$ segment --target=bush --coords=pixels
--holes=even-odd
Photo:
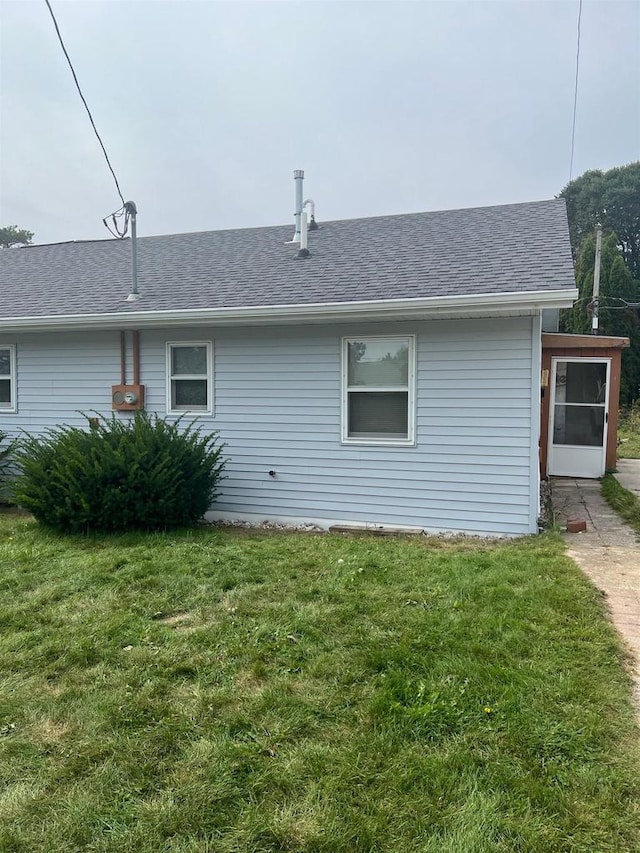
[[[183,429],[179,420],[171,423],[143,412],[137,412],[131,421],[120,421],[115,416],[98,422],[88,431],[67,425],[47,430],[42,437],[29,436],[20,440],[15,455],[20,473],[12,488],[13,499],[21,506],[31,511],[39,522],[64,532],[121,531],[134,529],[157,530],[193,524],[203,516],[216,496],[216,487],[225,464],[221,457],[223,446],[217,445],[218,433],[203,434],[192,423]]]

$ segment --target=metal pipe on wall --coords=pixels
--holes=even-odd
[[[120,349],[121,371],[121,384],[124,385],[126,384],[126,344],[125,331],[120,331]]]
[[[138,330],[134,330],[132,333],[133,377],[133,385],[139,385],[140,361],[140,334]]]

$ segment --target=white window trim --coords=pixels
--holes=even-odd
[[[4,344],[0,343],[0,350],[9,350],[9,360],[10,370],[8,378],[10,383],[10,406],[0,405],[0,415],[5,414],[17,413],[17,378],[16,355],[16,344]],[[3,375],[1,378],[6,380],[7,376]]]
[[[416,336],[412,334],[398,334],[394,335],[368,335],[343,337],[341,351],[342,367],[341,434],[341,443],[347,445],[392,446],[415,446],[415,400],[416,378]],[[406,340],[408,344],[408,434],[406,438],[365,438],[349,437],[348,432],[348,397],[349,393],[348,378],[348,345],[353,342],[382,341],[384,340]],[[400,390],[396,387],[376,387],[368,390],[381,392]]]
[[[190,414],[196,416],[213,415],[214,403],[213,368],[213,341],[167,341],[166,346],[166,410],[168,415],[179,415]],[[171,351],[173,347],[192,347],[194,346],[206,346],[207,368],[206,379],[208,404],[207,408],[181,409],[172,409],[172,401],[171,384],[173,379],[203,379],[203,374],[172,375],[172,364]]]

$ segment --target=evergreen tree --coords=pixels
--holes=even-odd
[[[638,309],[625,308],[625,302],[640,302],[640,292],[629,271],[620,251],[618,238],[613,232],[603,236],[601,258],[599,313],[599,334],[630,337],[631,347],[622,353],[621,405],[629,405],[640,396],[640,322]],[[588,334],[592,329],[592,300],[595,259],[595,236],[585,237],[576,266],[576,279],[579,290],[579,298],[574,308],[565,312],[563,325],[566,330],[573,333]]]
[[[598,222],[607,230],[615,234],[626,265],[635,281],[640,279],[640,161],[603,172],[599,170],[589,170],[568,184],[558,195],[566,200],[571,243],[575,258],[579,258],[583,241],[593,233]]]

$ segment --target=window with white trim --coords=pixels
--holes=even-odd
[[[343,355],[342,441],[348,443],[385,444],[414,444],[415,356],[415,336],[343,338]]]
[[[4,345],[0,344],[0,413],[5,412],[16,412],[17,408],[16,393],[16,352],[15,345]]]
[[[167,413],[179,414],[187,412],[212,414],[213,404],[212,342],[169,342],[167,346]]]

